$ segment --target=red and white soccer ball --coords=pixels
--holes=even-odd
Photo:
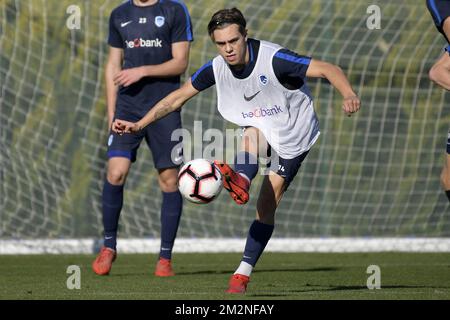
[[[222,189],[222,175],[215,165],[211,161],[204,159],[195,159],[186,163],[180,170],[178,176],[178,186],[181,193],[186,199],[194,203],[201,204],[205,204],[210,202],[216,198],[220,193]]]

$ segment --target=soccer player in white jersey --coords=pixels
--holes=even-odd
[[[245,128],[240,150],[237,155],[234,168],[217,160],[215,163],[222,173],[224,186],[238,204],[245,204],[249,198],[248,192],[252,180],[258,172],[258,165],[256,160],[259,155],[258,151],[270,146],[273,150],[271,156],[270,174],[264,177],[257,204],[256,218],[250,227],[242,260],[236,271],[231,277],[227,293],[245,293],[251,273],[273,232],[275,211],[284,193],[299,169],[309,150],[317,139],[319,134],[318,121],[313,108],[313,101],[306,84],[306,77],[325,78],[343,95],[343,110],[348,116],[360,109],[360,101],[340,67],[297,54],[278,45],[264,41],[248,38],[245,18],[237,8],[219,10],[212,17],[208,25],[208,31],[219,52],[218,56],[201,67],[180,89],[173,92],[163,99],[139,121],[134,123],[118,119],[113,123],[113,130],[120,134],[138,132],[151,123],[180,108],[189,99],[208,87],[216,85],[218,100],[218,110],[225,119]]]

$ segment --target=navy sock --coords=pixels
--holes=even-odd
[[[123,203],[123,193],[124,185],[114,185],[110,184],[106,179],[105,181],[103,190],[102,201],[102,212],[103,216],[104,236],[104,246],[116,250],[117,234],[118,224],[119,218]]]
[[[447,196],[450,202],[450,190],[446,190],[448,191],[445,191]]]
[[[175,240],[177,232],[182,211],[182,197],[179,191],[169,193],[163,192],[163,196],[161,212],[161,237],[160,258],[171,259],[172,250]]]
[[[275,226],[262,223],[255,219],[249,230],[243,257],[241,260],[248,263],[254,267],[272,235]]]
[[[237,172],[245,174],[249,179],[251,181],[256,175],[258,171],[258,161],[255,155],[252,154],[244,151],[241,151],[236,155],[235,160],[234,170]]]

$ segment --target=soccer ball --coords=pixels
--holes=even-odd
[[[196,159],[186,163],[179,172],[178,177],[178,186],[181,193],[186,199],[194,203],[201,204],[205,204],[211,202],[214,198],[218,196],[222,189],[222,176],[220,172],[213,163],[205,159]]]

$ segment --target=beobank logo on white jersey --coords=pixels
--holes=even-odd
[[[262,117],[273,116],[283,112],[283,109],[279,106],[276,105],[271,108],[257,108],[250,112],[246,113],[242,112],[242,118],[251,118],[255,117],[258,118]]]
[[[162,47],[162,40],[161,40],[158,38],[151,40],[147,40],[140,38],[139,39],[135,39],[131,41],[126,41],[125,39],[126,47],[132,49],[132,48],[149,47]]]

